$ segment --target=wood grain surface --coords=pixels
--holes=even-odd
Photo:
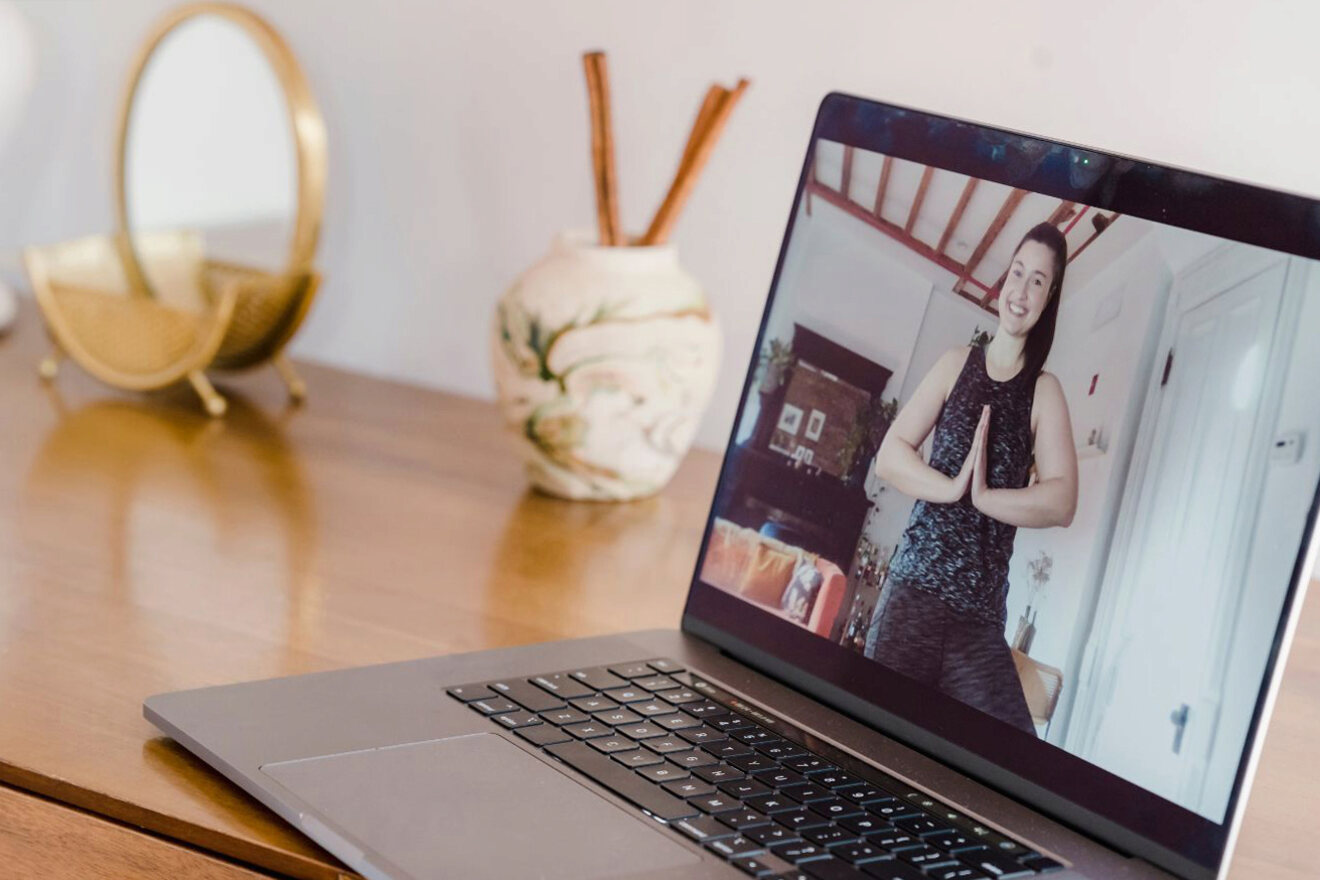
[[[67,366],[53,387],[42,386],[34,369],[45,344],[35,311],[25,306],[16,331],[0,343],[0,665],[0,781],[265,871],[305,878],[339,878],[339,863],[155,730],[140,714],[144,697],[161,691],[553,639],[677,624],[719,462],[709,452],[690,455],[672,485],[656,498],[624,505],[568,503],[529,493],[493,405],[306,365],[310,401],[300,409],[286,409],[284,389],[269,370],[220,381],[232,406],[225,420],[212,421],[187,391],[145,397],[116,394]],[[1319,775],[1313,742],[1320,716],[1320,618],[1313,602],[1302,626],[1244,831],[1234,878],[1311,878],[1320,855],[1320,812],[1308,808]],[[66,841],[85,827],[89,848],[103,836],[83,814],[51,818],[51,832]],[[144,854],[140,876],[184,876]],[[143,854],[164,845],[158,837],[142,836]],[[115,839],[136,833],[116,825]]]
[[[192,880],[261,880],[269,877],[180,845],[14,789],[0,786],[0,874],[6,877],[40,877],[44,880],[116,880],[146,877],[174,877]]]

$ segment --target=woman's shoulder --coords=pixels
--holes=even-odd
[[[950,373],[955,376],[961,371],[972,351],[972,345],[951,347],[942,354],[936,364],[937,368]]]
[[[1055,375],[1047,371],[1041,370],[1035,385],[1034,396],[1035,401],[1049,405],[1062,404],[1066,409],[1066,401],[1061,383]]]

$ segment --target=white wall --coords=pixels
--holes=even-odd
[[[1008,4],[869,2],[768,3],[755,0],[676,0],[652,5],[614,0],[337,4],[303,0],[249,0],[284,32],[302,59],[328,119],[332,165],[323,248],[324,294],[294,350],[307,357],[483,396],[492,394],[485,335],[493,300],[563,226],[590,226],[593,208],[579,52],[598,45],[611,52],[624,219],[633,230],[644,224],[668,180],[697,102],[709,81],[747,75],[755,81],[696,192],[676,236],[686,263],[705,283],[727,331],[726,369],[699,441],[720,447],[726,438],[816,104],[827,90],[840,89],[1300,191],[1320,192],[1320,168],[1311,155],[1320,139],[1320,114],[1301,112],[1320,91],[1320,67],[1312,63],[1320,6],[1301,0],[1249,5],[1230,0],[1077,4],[1024,0]],[[39,36],[38,81],[25,126],[0,159],[0,271],[14,272],[13,247],[109,229],[112,131],[119,89],[137,42],[167,0],[20,4]]]

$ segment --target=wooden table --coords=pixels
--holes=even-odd
[[[3,876],[339,877],[339,863],[152,728],[141,716],[142,698],[160,691],[551,639],[677,624],[719,462],[711,453],[692,454],[669,489],[654,499],[626,505],[572,504],[529,493],[492,405],[309,366],[310,402],[290,411],[275,375],[261,371],[224,384],[232,406],[224,421],[210,421],[186,392],[145,398],[112,393],[68,365],[54,387],[43,387],[34,374],[44,343],[35,312],[25,307],[16,333],[0,341],[0,623],[0,869]],[[1320,616],[1314,602],[1302,625],[1236,862],[1234,877],[1302,880],[1320,859],[1320,813],[1310,808],[1317,772],[1313,733],[1320,728]]]

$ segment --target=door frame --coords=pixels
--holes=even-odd
[[[1164,360],[1157,355],[1169,352],[1185,314],[1221,294],[1285,262],[1279,310],[1273,327],[1261,398],[1252,429],[1254,453],[1244,476],[1244,501],[1253,515],[1244,518],[1232,554],[1232,570],[1244,569],[1250,542],[1249,524],[1254,523],[1264,485],[1269,456],[1260,439],[1277,421],[1283,385],[1296,334],[1292,332],[1303,301],[1306,271],[1296,260],[1281,253],[1226,241],[1177,273],[1173,278],[1152,369],[1149,376],[1135,443],[1118,513],[1118,521],[1101,581],[1100,594],[1077,685],[1077,698],[1064,745],[1067,750],[1084,758],[1093,751],[1099,722],[1113,692],[1116,653],[1113,637],[1130,610],[1130,592],[1121,584],[1133,552],[1136,524],[1135,510],[1139,509],[1152,454],[1157,419],[1164,400],[1161,391]],[[1241,595],[1222,603],[1211,638],[1213,662],[1206,671],[1198,701],[1204,693],[1221,691],[1234,634],[1233,620]],[[1218,723],[1218,704],[1209,709],[1200,705],[1200,716],[1215,715],[1208,721],[1189,726],[1185,749],[1199,767],[1208,764]],[[1199,802],[1201,783],[1188,773],[1182,795]]]

